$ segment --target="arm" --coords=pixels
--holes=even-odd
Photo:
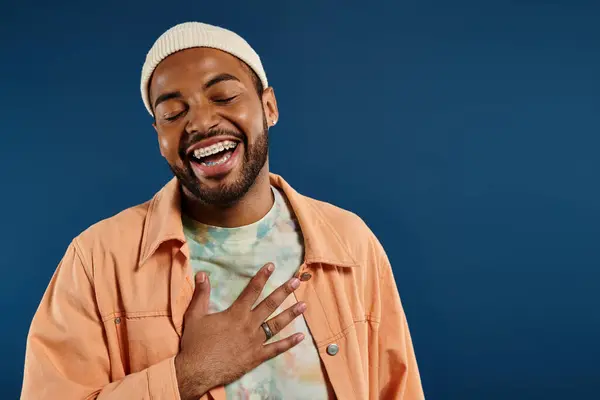
[[[379,284],[380,320],[377,338],[377,349],[372,349],[378,353],[379,388],[379,398],[386,399],[419,400],[424,399],[424,395],[417,363],[407,322],[391,267],[387,257],[379,244]]]
[[[93,283],[90,272],[86,270],[76,240],[68,248],[50,282],[32,322],[27,341],[24,376],[21,399],[25,400],[64,399],[96,399],[100,400],[121,399],[158,399],[180,400],[174,365],[174,358],[167,359],[144,370],[127,376],[119,381],[111,382],[110,365],[108,351],[105,341],[104,330],[95,299]]]

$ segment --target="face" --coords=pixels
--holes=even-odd
[[[227,53],[218,50],[205,48],[192,48],[175,53],[161,62],[155,70],[150,83],[149,91],[155,117],[154,127],[157,131],[161,153],[180,182],[186,196],[205,204],[226,206],[235,203],[248,192],[260,174],[268,171],[268,127],[279,118],[273,90],[269,88],[259,95],[250,69],[238,59]]]

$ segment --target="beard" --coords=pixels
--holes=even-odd
[[[263,115],[263,131],[251,146],[246,135],[237,132],[220,129],[185,137],[180,141],[179,152],[180,159],[183,161],[184,167],[169,164],[170,168],[179,181],[183,188],[192,194],[195,200],[203,204],[224,207],[231,206],[240,200],[251,188],[268,159],[268,151],[269,141],[267,120]],[[191,162],[185,153],[188,147],[201,140],[224,135],[238,138],[244,146],[244,156],[239,176],[231,183],[222,183],[216,187],[207,187],[196,177],[191,166]]]

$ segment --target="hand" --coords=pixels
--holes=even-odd
[[[180,351],[175,360],[175,366],[178,383],[182,399],[197,399],[214,387],[231,383],[264,362],[292,348],[304,339],[304,335],[300,333],[266,345],[266,335],[261,325],[301,283],[295,277],[278,288],[253,309],[253,305],[257,300],[274,268],[273,263],[264,266],[251,280],[235,302],[226,310],[213,314],[208,314],[210,283],[205,272],[199,272],[196,276],[196,287],[193,297],[184,317],[184,329],[180,344]],[[306,309],[305,303],[297,303],[267,322],[274,336]]]

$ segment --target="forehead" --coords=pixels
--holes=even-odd
[[[202,81],[207,80],[216,75],[225,73],[233,75],[242,81],[249,78],[249,74],[245,70],[241,61],[230,54],[217,49],[207,48],[190,48],[175,53],[169,56],[160,62],[153,73],[150,83],[151,92],[155,93],[159,90],[169,87],[186,85],[195,82],[203,83]]]

